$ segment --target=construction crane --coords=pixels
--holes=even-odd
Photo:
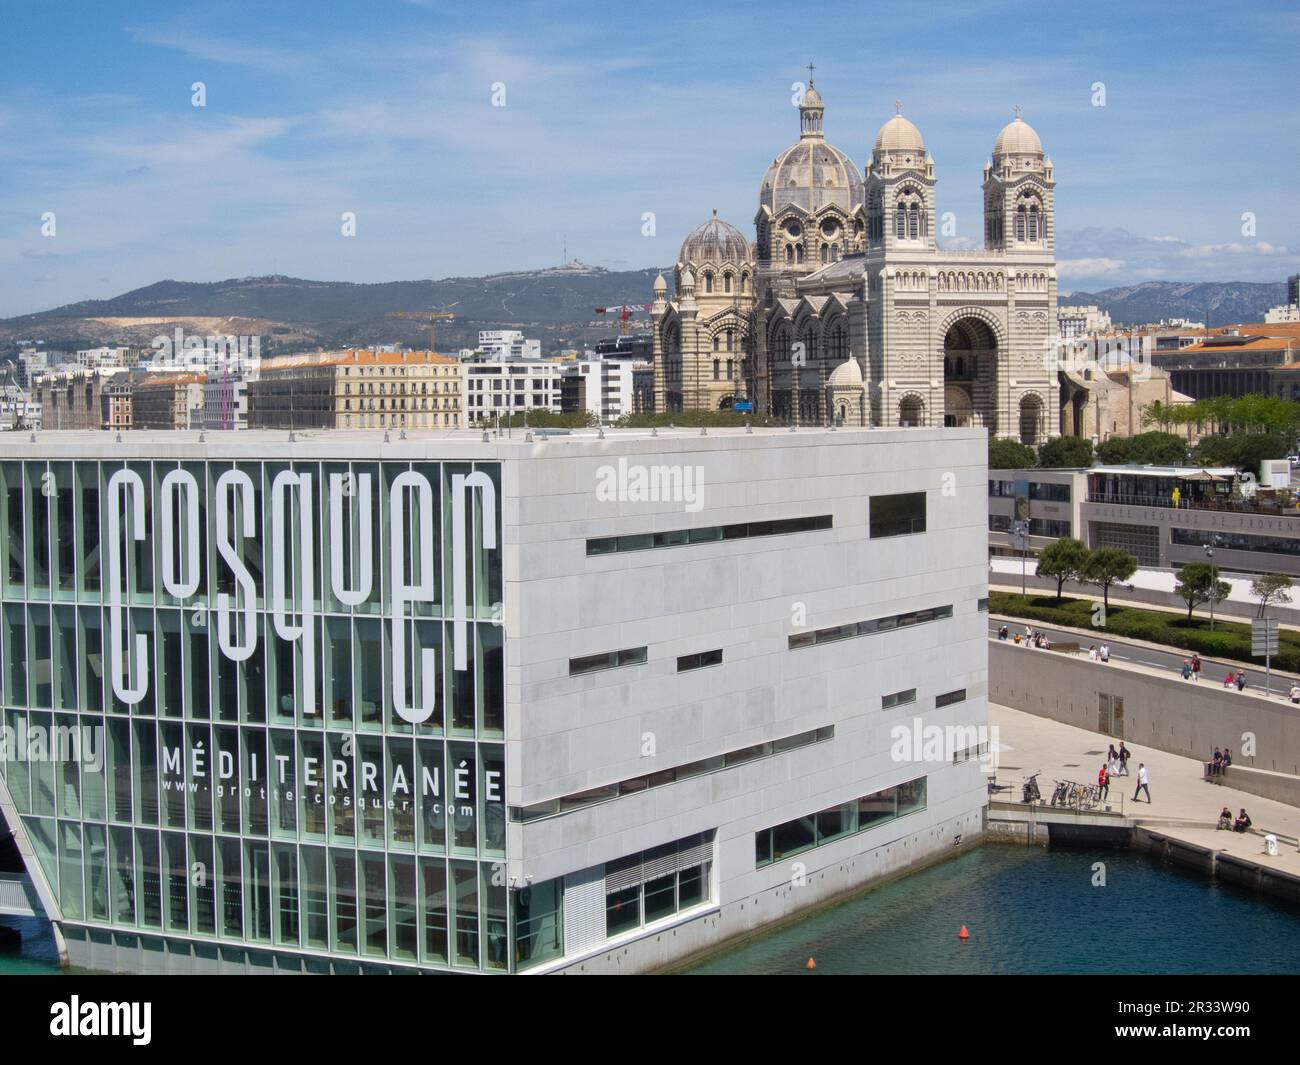
[[[451,312],[436,312],[431,312],[430,331],[431,346],[430,348],[431,354],[437,354],[435,341],[436,333],[436,322],[441,319],[444,320],[454,320],[455,315]]]
[[[605,307],[598,307],[594,309],[595,313],[602,315],[608,313],[620,313],[620,336],[626,336],[630,329],[630,314],[634,311],[645,312],[650,310],[651,306],[647,304],[640,305],[620,305]]]
[[[408,319],[430,319],[430,329],[431,353],[436,354],[436,320],[453,320],[456,314],[448,311],[418,312],[393,311],[388,314],[393,317]]]

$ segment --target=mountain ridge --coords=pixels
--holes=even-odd
[[[277,274],[198,282],[165,279],[106,299],[88,300],[0,321],[0,355],[14,353],[20,341],[41,341],[52,348],[115,344],[147,345],[165,323],[221,319],[268,334],[264,350],[395,343],[427,347],[430,310],[450,311],[455,317],[436,325],[441,350],[475,345],[479,329],[516,328],[541,340],[545,352],[586,344],[617,331],[613,315],[598,317],[595,307],[649,304],[657,268],[615,271],[574,261],[564,267],[420,280],[373,282],[320,281]],[[1061,304],[1094,304],[1109,313],[1116,326],[1182,318],[1215,324],[1262,321],[1267,310],[1285,300],[1285,283],[1148,281],[1090,292],[1077,290],[1058,298]],[[632,328],[647,328],[648,316],[635,316]]]

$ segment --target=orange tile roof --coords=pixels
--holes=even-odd
[[[350,349],[340,352],[303,353],[266,359],[261,364],[261,373],[310,366],[371,365],[458,365],[459,359],[425,351],[397,352],[380,352],[364,349]]]
[[[1263,336],[1237,344],[1195,344],[1179,349],[1177,355],[1196,354],[1219,354],[1244,351],[1287,350],[1300,346],[1300,337],[1277,337]]]
[[[206,373],[198,372],[179,372],[175,373],[159,372],[151,372],[137,381],[134,386],[136,390],[151,386],[166,386],[196,383],[205,383],[209,377]]]

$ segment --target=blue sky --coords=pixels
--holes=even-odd
[[[760,178],[772,157],[798,137],[791,90],[811,58],[827,105],[827,137],[861,164],[898,98],[936,160],[939,211],[955,213],[958,245],[981,241],[980,175],[996,134],[1018,102],[1056,165],[1058,254],[1063,292],[1151,280],[1280,280],[1300,266],[1299,14],[1291,4],[899,3],[485,4],[372,0],[366,3],[0,3],[0,316],[120,293],[162,279],[209,280],[276,272],[316,279],[374,281],[467,275],[558,265],[566,237],[569,256],[616,270],[672,263],[683,235],[713,210],[751,234]],[[356,237],[340,235],[342,212],[356,213]],[[206,107],[191,106],[193,82],[206,84]],[[642,213],[655,213],[656,236],[642,236]],[[493,83],[505,84],[505,107],[492,107]],[[1105,83],[1106,107],[1093,106],[1093,83]],[[55,236],[41,235],[43,213],[55,213]],[[1255,234],[1242,235],[1242,213],[1254,213]]]

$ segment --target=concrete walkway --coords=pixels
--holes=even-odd
[[[1041,631],[1055,644],[1078,643],[1080,649],[1075,652],[1053,650],[1049,653],[1088,657],[1088,646],[1109,645],[1111,650],[1109,665],[1118,668],[1129,668],[1164,677],[1181,676],[1182,659],[1191,657],[1193,651],[1123,636],[1111,636],[1103,630],[1084,629],[991,613],[989,617],[990,638],[995,640],[999,625],[1006,624],[1012,634],[1023,634],[1030,625],[1037,632]],[[1227,672],[1246,671],[1248,684],[1244,692],[1223,688],[1236,694],[1290,702],[1289,691],[1291,685],[1300,681],[1300,675],[1272,668],[1270,680],[1271,694],[1266,695],[1266,674],[1263,665],[1246,663],[1219,657],[1202,656],[1201,680],[1185,683],[1223,687],[1222,680]]]
[[[1111,797],[1122,797],[1122,812],[1139,825],[1172,837],[1300,876],[1300,854],[1295,843],[1280,839],[1278,857],[1266,856],[1262,835],[1219,831],[1214,828],[1220,810],[1226,805],[1235,816],[1244,806],[1258,832],[1272,832],[1294,840],[1300,836],[1300,808],[1203,781],[1200,761],[1131,744],[1130,776],[1113,779]],[[997,780],[1014,785],[1013,794],[1000,794],[1018,800],[1021,778],[1040,770],[1039,785],[1044,799],[1050,799],[1055,780],[1064,779],[1094,784],[1110,740],[1101,734],[990,703],[989,724],[997,727]],[[1133,800],[1139,761],[1147,764],[1152,802]]]

